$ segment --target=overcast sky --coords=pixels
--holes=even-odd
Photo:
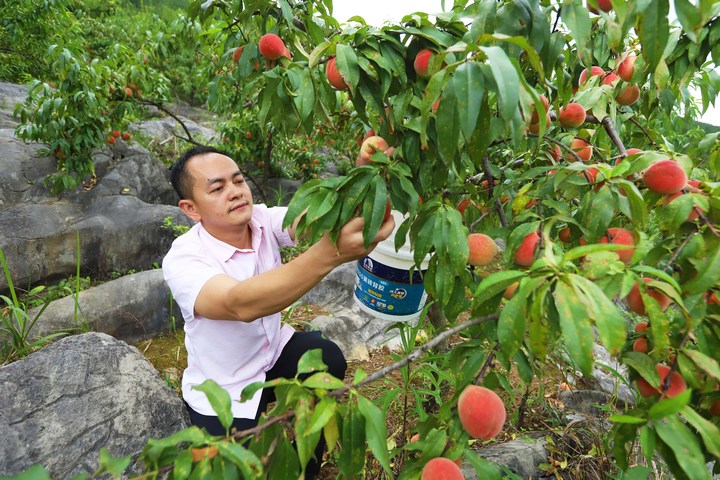
[[[358,15],[362,17],[371,25],[380,26],[386,21],[399,21],[403,16],[415,12],[420,11],[432,14],[443,11],[441,0],[333,0],[333,17],[344,23],[348,18]],[[720,110],[711,106],[701,120],[715,125],[720,125]],[[446,0],[445,4],[449,7],[453,5],[453,0]]]

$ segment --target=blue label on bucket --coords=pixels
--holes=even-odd
[[[387,266],[369,257],[358,260],[355,293],[356,298],[364,305],[375,311],[389,315],[403,316],[417,313],[423,306],[426,296],[420,273],[416,271],[411,277],[408,271]]]

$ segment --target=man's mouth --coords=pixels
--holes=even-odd
[[[249,205],[249,202],[247,201],[243,201],[231,206],[232,207],[228,210],[231,212],[241,209]]]

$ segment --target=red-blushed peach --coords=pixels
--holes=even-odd
[[[694,205],[686,220],[688,222],[692,222],[697,219],[702,211],[705,211],[700,207]],[[663,202],[663,206],[666,207],[677,198],[685,193],[681,191],[671,195],[667,196]],[[700,182],[696,180],[688,180],[686,187],[689,186],[693,189],[698,190]]]
[[[625,264],[629,264],[634,254],[635,241],[633,233],[626,229],[613,227],[607,230],[607,235],[600,238],[600,243],[609,243],[628,246],[629,248],[618,250],[616,252],[620,258]]]
[[[538,245],[540,238],[538,232],[531,232],[525,236],[523,240],[514,253],[514,262],[519,266],[531,266],[535,259],[535,251]]]
[[[639,98],[641,93],[640,89],[638,85],[629,85],[623,88],[622,88],[620,92],[616,95],[615,99],[617,103],[624,106],[628,106],[633,104],[637,102]]]
[[[458,399],[458,413],[462,426],[469,435],[477,439],[488,440],[498,435],[502,429],[506,418],[506,411],[504,403],[494,391],[478,385],[468,385],[461,393]]]
[[[356,166],[367,165],[371,163],[371,157],[378,151],[385,152],[389,147],[386,141],[381,136],[372,136],[365,139],[362,144],[356,162]]]
[[[709,412],[710,413],[716,416],[720,417],[720,400],[715,400],[711,405],[708,410]]]
[[[528,126],[528,132],[535,135],[539,134],[540,130],[540,123],[530,123]],[[545,129],[549,128],[551,124],[551,120],[549,115],[546,115],[545,124]]]
[[[487,235],[480,233],[472,233],[468,235],[468,241],[469,251],[468,264],[475,266],[484,266],[490,264],[499,251],[497,245],[493,239]]]
[[[603,76],[605,73],[604,69],[598,66],[592,66],[591,69],[584,69],[581,73],[579,77],[579,85],[583,84],[587,81],[589,77],[598,76]]]
[[[577,137],[574,137],[570,144],[570,147],[577,155],[583,162],[587,162],[591,159],[593,151],[592,146],[588,142],[581,138]],[[568,161],[576,161],[575,157],[569,154],[566,154],[565,157]]]
[[[637,56],[633,54],[629,54],[620,63],[617,67],[617,73],[620,78],[626,82],[630,82],[634,73],[634,66]]]
[[[648,351],[648,341],[646,337],[640,337],[635,340],[632,347],[633,351],[641,353],[647,353]]]
[[[719,300],[717,296],[713,291],[709,291],[707,292],[706,293],[706,300],[707,304],[711,305],[712,304],[720,304],[720,298]]]
[[[419,51],[414,60],[413,66],[416,73],[419,77],[426,78],[429,76],[428,68],[430,60],[433,54],[433,51],[429,49],[424,49]]]
[[[646,398],[661,393],[665,380],[670,373],[670,367],[663,364],[657,364],[655,368],[660,376],[660,387],[656,389],[649,384],[644,378],[640,377],[637,380],[637,385],[639,393]],[[678,371],[673,371],[670,380],[670,385],[665,393],[668,398],[673,398],[687,389],[686,383]]]
[[[514,282],[506,288],[503,294],[503,297],[508,300],[510,300],[515,293],[517,289],[519,286],[519,282]]]
[[[642,179],[646,187],[651,191],[658,194],[671,195],[681,191],[687,183],[687,176],[681,165],[673,160],[662,160],[654,163],[647,168],[642,175]]]
[[[464,476],[459,466],[450,459],[442,457],[436,457],[426,463],[422,470],[420,480],[464,480]]]
[[[269,33],[262,36],[258,44],[259,51],[262,56],[269,60],[276,60],[282,56],[286,48],[284,43],[280,37],[275,34]]]
[[[549,151],[550,155],[556,162],[560,160],[562,157],[562,150],[559,145],[554,144],[552,149],[550,150]]]
[[[631,289],[626,298],[628,306],[632,311],[640,315],[645,315],[647,314],[644,302],[641,295],[638,283],[636,282]],[[671,302],[670,298],[661,292],[650,287],[645,293],[656,300],[663,311],[668,308]],[[653,280],[653,279],[645,277],[641,280],[646,283],[647,283]]]
[[[585,122],[586,116],[586,112],[584,107],[577,103],[570,103],[563,108],[560,108],[558,115],[558,121],[564,128],[576,128],[580,126]]]
[[[614,87],[616,83],[620,81],[620,79],[618,75],[613,72],[609,72],[604,77],[601,82],[602,85],[609,85]]]
[[[466,210],[469,206],[471,206],[477,209],[479,208],[475,201],[472,200],[467,198],[462,198],[459,202],[457,206],[457,210],[464,216],[464,214]]]
[[[335,89],[340,90],[347,90],[348,86],[345,81],[340,74],[336,64],[336,57],[333,57],[327,62],[325,71],[328,81]]]
[[[595,168],[588,168],[588,169],[582,172],[581,172],[584,177],[588,182],[589,184],[593,185],[595,184],[597,179],[597,175],[599,174],[599,170]],[[601,184],[603,183],[605,182],[601,182]]]
[[[212,459],[218,454],[218,449],[216,445],[211,445],[206,447],[191,448],[191,453],[192,461],[195,463],[199,462],[205,458]]]
[[[237,47],[233,53],[232,57],[234,62],[238,63],[242,55],[244,48],[244,46],[239,46],[241,47]]]
[[[532,124],[539,123],[539,111],[533,102],[532,113],[530,123]],[[541,94],[540,93],[539,98],[544,107],[546,114],[548,113],[549,109],[549,101],[547,97]]]
[[[601,10],[607,13],[612,10],[612,5],[611,0],[596,0],[597,7]],[[592,13],[597,14],[600,12],[588,2],[587,5],[588,10]]]
[[[639,321],[634,327],[634,331],[638,333],[642,333],[646,332],[647,328],[649,327],[649,323],[645,321]]]
[[[564,243],[570,243],[572,235],[571,229],[568,227],[564,227],[566,228],[561,229],[558,234],[558,238]]]

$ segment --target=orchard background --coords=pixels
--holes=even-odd
[[[592,345],[597,338],[629,371],[628,383],[638,391],[636,406],[614,414],[606,445],[616,463],[612,478],[645,478],[654,457],[676,478],[711,478],[706,463],[720,457],[720,231],[719,134],[695,121],[720,91],[720,2],[675,0],[676,21],[670,22],[668,1],[454,1],[435,17],[419,12],[377,28],[357,18],[345,25],[333,18],[331,1],[208,0],[160,4],[137,11],[133,2],[20,1],[2,14],[0,78],[32,84],[27,102],[17,108],[19,138],[45,143],[59,163],[48,183],[57,191],[75,188],[93,178],[92,152],[126,133],[126,127],[150,105],[162,109],[176,96],[203,105],[223,116],[221,147],[235,158],[254,161],[247,175],[283,174],[307,179],[291,202],[287,223],[307,209],[299,228],[315,240],[362,212],[367,240],[380,228],[387,201],[406,216],[396,236],[399,248],[407,233],[418,265],[427,256],[431,257],[423,281],[431,299],[418,326],[401,325],[406,353],[396,363],[369,375],[359,371],[349,384],[327,377],[319,360],[309,354],[300,368],[308,378],[277,383],[279,401],[266,422],[252,431],[215,439],[194,428],[148,444],[141,457],[150,476],[171,471],[174,478],[225,476],[292,478],[300,475],[321,434],[331,446],[341,478],[358,478],[367,473],[366,450],[385,478],[432,478],[455,463],[430,463],[436,457],[467,460],[483,478],[501,478],[501,469],[479,457],[469,445],[498,433],[479,430],[473,411],[497,411],[461,392],[476,384],[507,393],[524,391],[552,360],[587,376],[594,364]],[[400,433],[387,431],[385,419],[390,404],[414,398],[412,422]],[[317,179],[323,160],[314,154],[317,144],[351,160],[336,178]],[[403,375],[382,401],[371,402],[357,389],[398,369]],[[223,422],[229,421],[229,400],[215,384],[203,385]],[[131,460],[101,456],[101,471],[122,472]],[[417,329],[432,332],[428,342],[414,349]],[[502,252],[484,237],[468,235],[481,233],[506,245]],[[700,92],[700,107],[690,91]],[[185,144],[198,143],[187,133]]]

